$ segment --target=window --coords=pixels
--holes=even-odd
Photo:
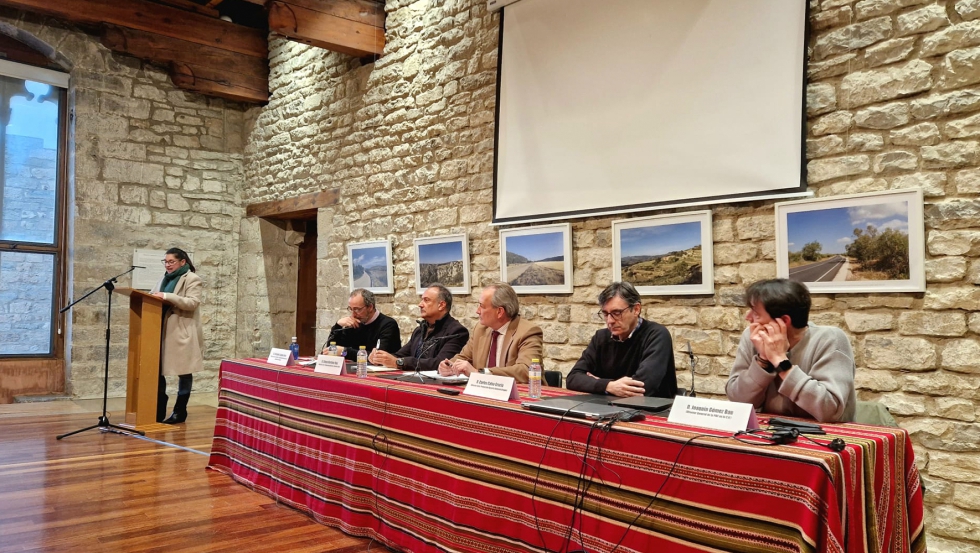
[[[56,298],[62,281],[63,253],[64,184],[65,88],[56,84],[61,79],[67,80],[64,74],[4,61],[0,68],[0,122],[0,214],[0,356],[56,356],[59,330]]]

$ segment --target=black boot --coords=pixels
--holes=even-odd
[[[191,391],[193,379],[192,374],[179,375],[178,389],[178,393],[173,413],[167,419],[163,421],[166,424],[176,424],[183,423],[187,417],[187,406]]]
[[[167,383],[164,376],[160,374],[158,384],[158,392],[156,416],[156,422],[163,422],[166,415],[166,411],[169,398],[166,392]]]

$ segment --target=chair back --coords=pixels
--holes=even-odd
[[[561,371],[557,370],[544,370],[543,373],[543,377],[545,382],[548,386],[561,388],[563,384],[563,375]]]

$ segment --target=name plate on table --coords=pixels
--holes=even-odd
[[[752,404],[717,400],[697,397],[679,396],[675,399],[668,418],[668,422],[730,432],[736,432],[758,428],[758,424]]]
[[[467,384],[462,394],[503,401],[514,400],[520,399],[515,384],[515,380],[511,377],[502,376],[472,372],[469,377]]]
[[[280,366],[291,366],[296,364],[295,358],[293,359],[291,351],[287,349],[272,348],[268,357],[267,363]]]
[[[335,375],[339,375],[343,373],[345,369],[345,357],[340,356],[318,355],[315,367],[314,372]]]

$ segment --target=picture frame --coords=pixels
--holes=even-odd
[[[923,197],[922,190],[917,188],[775,203],[777,276],[801,282],[813,293],[925,292]]]
[[[394,290],[393,283],[393,265],[390,242],[389,240],[378,240],[347,244],[349,281],[350,289],[363,288],[377,294],[392,294]]]
[[[417,294],[422,294],[428,286],[435,282],[439,282],[446,286],[453,294],[469,294],[470,290],[468,245],[467,233],[414,239],[416,288]]]
[[[511,229],[503,229],[499,230],[501,280],[511,285],[517,294],[571,293],[573,289],[573,270],[571,240],[571,225],[566,223]]]
[[[714,293],[713,259],[712,214],[709,210],[612,221],[613,247],[613,277],[615,281],[629,281],[641,295],[690,295]]]

